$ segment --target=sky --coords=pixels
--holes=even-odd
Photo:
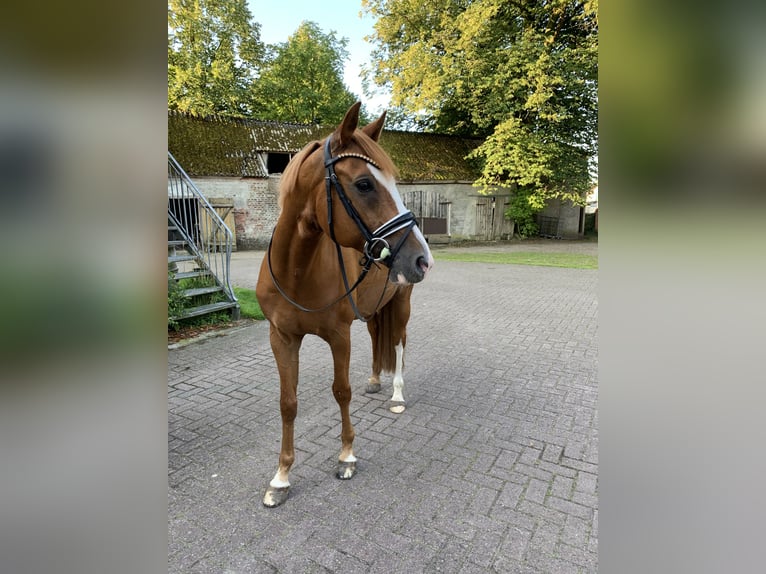
[[[368,15],[360,18],[361,0],[248,0],[248,5],[254,20],[261,25],[261,41],[267,44],[286,42],[304,20],[315,22],[325,34],[335,31],[338,36],[347,38],[349,58],[346,62],[344,72],[344,82],[351,91],[361,98],[367,109],[373,115],[381,112],[390,101],[387,95],[366,98],[362,90],[360,73],[362,66],[369,62],[372,45],[364,40],[364,36],[369,35],[373,32],[374,19]]]

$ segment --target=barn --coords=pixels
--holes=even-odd
[[[322,139],[334,130],[334,126],[305,125],[219,117],[198,117],[175,111],[168,111],[168,149],[232,230],[236,249],[265,249],[278,215],[277,198],[281,174],[293,155],[311,141]],[[510,190],[492,195],[482,195],[472,184],[478,176],[477,167],[465,157],[480,144],[480,140],[454,136],[391,130],[384,130],[379,143],[385,149],[399,169],[398,187],[406,205],[418,218],[421,229],[431,243],[445,243],[457,240],[492,240],[509,238],[513,232],[513,222],[503,216],[512,194]],[[540,215],[541,233],[554,237],[575,238],[583,236],[584,208],[555,200]]]

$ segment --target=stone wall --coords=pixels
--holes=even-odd
[[[557,199],[552,199],[544,209],[539,214],[548,217],[558,218],[558,235],[565,239],[575,239],[583,237],[584,225],[584,208],[572,205],[569,201],[564,202]],[[583,226],[581,226],[581,211],[583,219]]]
[[[469,183],[453,183],[429,182],[427,183],[398,183],[397,187],[402,194],[408,191],[421,190],[432,191],[442,196],[444,200],[451,203],[449,228],[452,239],[469,239],[475,236],[476,230],[476,197],[471,197],[478,195],[477,189]]]

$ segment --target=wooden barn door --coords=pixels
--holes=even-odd
[[[402,197],[405,205],[416,217],[421,230],[428,241],[448,241],[450,233],[450,223],[449,225],[451,203],[447,201],[439,194],[432,191],[414,190],[403,193]]]
[[[505,213],[508,208],[509,202],[509,197],[505,196],[478,196],[476,206],[476,229],[475,238],[490,241],[498,239],[506,239],[510,237],[513,231],[513,222],[505,217]]]

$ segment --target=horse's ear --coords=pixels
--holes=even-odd
[[[361,102],[357,102],[352,105],[346,113],[342,122],[336,131],[338,134],[339,143],[342,148],[350,142],[353,134],[358,127],[359,113],[361,106]]]
[[[386,112],[385,109],[378,119],[360,129],[373,140],[377,142],[382,132],[385,121]]]

